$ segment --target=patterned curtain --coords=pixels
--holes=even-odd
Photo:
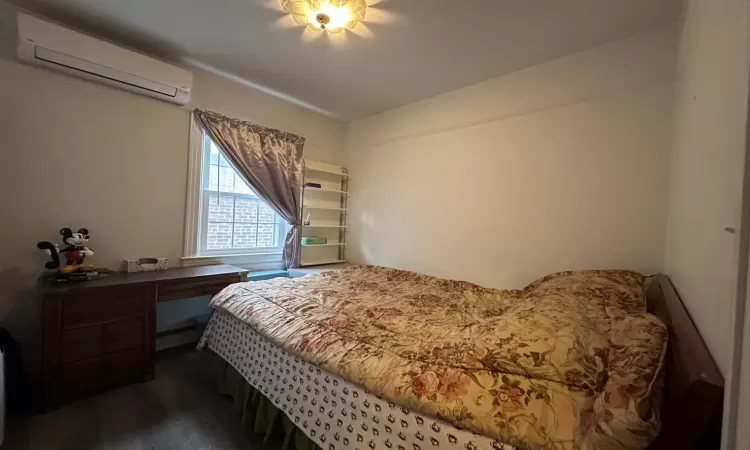
[[[286,267],[299,267],[301,250],[299,239],[300,233],[300,221],[298,212],[300,205],[300,188],[302,177],[302,155],[305,139],[299,136],[236,119],[232,119],[210,111],[193,110],[196,122],[223,151],[228,158],[257,194],[267,201],[274,210],[292,226],[286,237],[284,252]]]

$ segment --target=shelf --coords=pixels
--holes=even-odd
[[[306,205],[302,207],[305,209],[309,209],[326,210],[341,211],[345,211],[348,209],[344,208],[325,207],[309,206]]]
[[[309,221],[309,225],[302,224],[302,236],[315,236],[326,237],[328,242],[324,244],[316,244],[302,245],[302,256],[300,266],[323,266],[346,263],[344,252],[347,247],[345,236],[347,227],[346,222],[349,176],[345,167],[319,161],[305,161],[304,176],[301,188],[301,212],[304,218]],[[321,187],[304,186],[307,181]],[[318,250],[306,250],[314,247],[322,247]]]
[[[302,244],[302,247],[332,247],[345,246],[346,244],[347,243],[336,242],[335,243],[317,244]]]
[[[310,187],[303,187],[305,191],[309,191],[324,192],[336,193],[344,195],[347,195],[347,192],[339,190],[331,189],[320,188]]]
[[[309,167],[305,166],[305,170],[313,172],[317,172],[321,173],[332,174],[344,177],[348,177],[348,174],[343,173],[339,171],[339,172],[332,170],[331,170]]]
[[[346,228],[346,226],[342,225],[303,225],[304,228]]]
[[[309,266],[318,265],[333,264],[342,263],[346,262],[346,260],[338,259],[320,259],[322,260],[317,260],[301,261],[300,264],[302,266]]]

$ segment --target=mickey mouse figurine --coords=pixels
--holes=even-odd
[[[66,266],[80,267],[83,263],[86,256],[90,257],[94,255],[94,252],[85,246],[89,239],[88,230],[85,228],[81,228],[74,234],[70,228],[62,228],[59,233],[63,236],[63,242],[69,246],[58,252],[65,255],[66,259]]]
[[[65,249],[60,250],[57,244],[53,244],[47,241],[39,242],[36,247],[43,250],[52,257],[52,261],[48,262],[45,267],[49,269],[57,269],[62,274],[67,274],[91,272],[94,270],[89,266],[83,266],[85,257],[94,255],[93,251],[85,246],[89,238],[88,231],[85,227],[80,229],[75,233],[69,228],[62,228],[60,232],[63,242],[68,245]],[[66,262],[65,266],[61,267],[59,254],[64,254]]]

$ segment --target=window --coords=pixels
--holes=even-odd
[[[263,200],[253,190],[237,172],[218,146],[191,120],[188,184],[183,265],[187,266],[220,263],[252,265],[258,268],[275,268],[283,263],[283,248],[288,226],[284,220]]]
[[[201,197],[198,252],[199,256],[210,256],[261,253],[282,253],[287,224],[270,206],[257,195],[236,171],[219,148],[207,135],[203,134],[202,188]]]
[[[200,128],[191,116],[190,127],[186,213],[182,266],[190,266],[221,263],[233,264],[258,270],[264,270],[284,267],[283,254],[284,242],[289,225],[246,183],[220,149]]]

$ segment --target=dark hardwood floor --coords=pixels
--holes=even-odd
[[[189,348],[158,353],[156,379],[147,383],[129,386],[65,406],[52,413],[11,421],[7,424],[6,437],[2,450],[84,450],[88,449],[107,450],[175,450],[179,449],[264,450],[279,449],[279,441],[263,446],[263,436],[247,435],[240,425],[240,419],[233,409],[231,400],[218,394],[215,385],[216,370],[221,361],[207,351],[198,352]]]

